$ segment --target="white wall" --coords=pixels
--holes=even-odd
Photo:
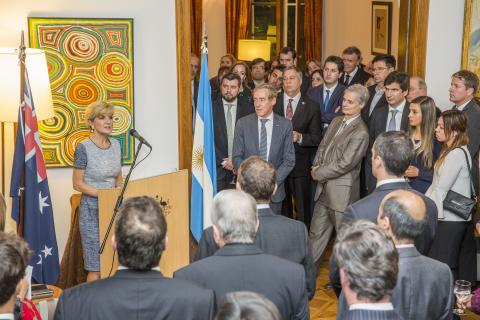
[[[342,52],[346,47],[354,45],[358,47],[362,53],[364,63],[371,61],[373,57],[371,53],[371,20],[372,0],[325,0],[323,14],[323,39],[322,60],[331,55],[336,55],[340,56]],[[399,0],[391,0],[392,4],[392,39],[391,54],[397,57],[398,45],[399,21]]]
[[[84,0],[80,1],[50,0],[41,1],[31,0],[14,1],[0,0],[0,47],[19,47],[20,30],[28,30],[27,17],[126,18],[134,18],[134,80],[135,128],[153,145],[153,153],[136,170],[132,178],[144,177],[172,171],[178,167],[178,148],[176,59],[175,0],[145,0],[129,1],[107,0]],[[58,245],[62,254],[70,227],[70,209],[69,198],[72,193],[71,179],[72,169],[48,169],[48,174],[51,194],[53,202]],[[12,145],[8,145],[7,149],[11,152]]]
[[[208,59],[209,73],[210,77],[216,76],[218,71],[220,58],[226,53],[226,38],[225,15],[225,0],[203,0],[203,17],[206,23],[207,34],[208,38]]]
[[[426,61],[426,80],[428,87],[428,94],[435,99],[437,105],[443,110],[448,109],[452,104],[449,100],[448,91],[452,74],[461,68],[461,57],[462,49],[464,10],[464,0],[430,0],[429,13]]]

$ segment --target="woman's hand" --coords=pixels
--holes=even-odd
[[[459,299],[456,300],[456,304],[457,308],[464,310],[467,309],[471,309],[471,303],[472,295],[470,295],[467,299],[463,300],[459,300]]]
[[[418,177],[419,173],[419,169],[417,167],[410,165],[407,169],[404,174],[404,176],[411,178],[416,177]]]

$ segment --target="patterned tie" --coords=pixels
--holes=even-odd
[[[350,75],[346,74],[345,77],[344,85],[347,86],[349,83]]]
[[[453,110],[457,110],[458,108],[457,104],[456,106],[455,104],[452,108]]]
[[[389,122],[387,131],[396,131],[396,121],[395,117],[398,112],[398,110],[394,110],[396,109],[390,111],[391,115],[391,118]]]
[[[286,112],[286,118],[291,121],[293,117],[293,110],[292,103],[293,99],[289,99],[289,101],[287,105]]]
[[[323,105],[323,111],[326,112],[330,98],[330,90],[326,90],[326,94]]]
[[[231,111],[232,111],[233,104],[226,104],[228,109],[227,111],[226,120],[228,146],[228,157],[230,158],[232,157],[233,141],[233,132],[232,119],[232,115]]]
[[[267,160],[268,162],[267,153],[267,139],[266,122],[270,119],[260,119],[261,123],[260,143],[259,150],[259,156],[265,160]]]
[[[344,130],[347,125],[347,121],[345,119],[341,121],[343,122],[342,123],[335,136],[337,136]]]

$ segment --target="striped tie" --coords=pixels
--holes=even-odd
[[[259,156],[265,160],[267,160],[268,162],[267,153],[267,139],[266,122],[270,119],[260,119],[261,123],[260,143],[259,150]]]

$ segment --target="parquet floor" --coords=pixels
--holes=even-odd
[[[337,300],[332,289],[326,289],[325,285],[329,283],[328,272],[328,258],[331,253],[331,247],[330,245],[326,254],[319,273],[317,277],[316,288],[316,293],[314,297],[310,302],[310,310],[311,320],[335,320],[336,318]],[[469,312],[465,315],[460,317],[460,320],[480,320],[480,316]]]

